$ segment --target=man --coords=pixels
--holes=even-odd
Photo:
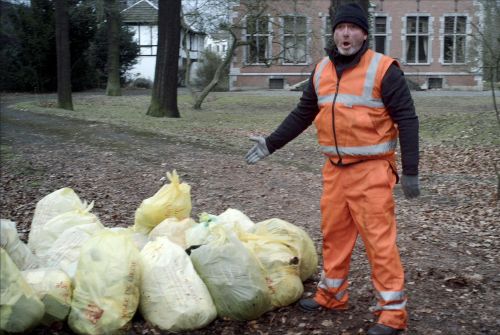
[[[379,320],[369,329],[368,334],[374,335],[397,334],[407,326],[406,298],[404,291],[404,274],[396,244],[396,224],[392,190],[398,179],[395,163],[395,151],[399,135],[403,171],[401,182],[404,193],[408,199],[419,196],[418,169],[419,154],[418,145],[418,121],[411,96],[403,74],[395,60],[367,48],[368,20],[362,8],[355,4],[349,4],[338,8],[332,25],[335,47],[328,51],[329,55],[317,64],[297,106],[268,138],[250,137],[256,143],[245,156],[247,163],[252,164],[274,152],[292,140],[314,122],[317,129],[318,141],[323,152],[327,157],[323,170],[323,192],[320,203],[322,218],[321,226],[323,237],[323,272],[314,298],[299,300],[299,307],[306,311],[313,311],[323,308],[338,310],[346,309],[348,300],[347,279],[351,255],[359,232],[363,240],[372,271],[372,280],[378,301],[375,312]]]

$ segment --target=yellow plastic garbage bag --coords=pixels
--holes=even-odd
[[[137,248],[141,251],[145,245],[149,242],[149,238],[147,234],[140,232],[135,231],[133,227],[131,226],[126,228],[124,227],[119,227],[105,228],[116,232],[121,231],[127,231],[132,234],[131,235],[133,241]]]
[[[72,286],[71,279],[66,273],[61,270],[48,268],[41,268],[39,269],[35,269],[23,271],[22,275],[26,281],[34,290],[45,306],[45,313],[41,321],[45,325],[50,326],[56,323],[60,323],[64,322],[70,311],[72,294]]]
[[[95,221],[90,223],[78,225],[64,230],[55,241],[47,252],[43,260],[45,266],[62,270],[72,279],[75,277],[78,261],[80,256],[81,248],[85,242],[100,231],[106,228],[98,221]]]
[[[68,319],[68,324],[73,331],[80,334],[108,334],[119,330],[131,320],[139,304],[139,293],[141,277],[141,263],[140,254],[133,242],[129,232],[115,232],[104,230],[94,236],[82,246],[81,253],[74,282],[73,298],[70,313]]]
[[[301,228],[286,221],[277,218],[273,218],[257,223],[251,231],[252,232],[258,235],[267,236],[272,235],[281,240],[294,251],[299,260],[300,277],[303,282],[317,272],[318,257],[314,243],[307,233]]]
[[[216,225],[211,228],[214,239],[208,243],[199,247],[191,252],[191,258],[196,270],[207,286],[217,309],[218,315],[236,320],[253,320],[258,318],[264,313],[272,309],[271,300],[263,272],[256,257],[237,238],[234,234],[226,231],[223,226]]]
[[[35,292],[22,277],[21,273],[4,249],[0,247],[0,332],[17,333],[23,333],[36,326],[41,320],[44,314],[44,305]]]
[[[141,252],[143,268],[143,277],[141,289],[140,309],[144,319],[163,330],[175,332],[199,329],[211,323],[217,317],[217,312],[207,287],[196,272],[190,258],[182,248],[165,237],[159,237],[154,241],[150,241]]]
[[[153,228],[149,235],[149,240],[153,241],[161,237],[167,237],[169,240],[185,249],[188,247],[186,241],[186,231],[197,224],[192,218],[187,218],[180,220],[176,218],[168,218]]]
[[[15,222],[4,219],[0,219],[0,247],[4,248],[9,255],[12,261],[15,263],[19,270],[33,269],[40,266],[40,260],[32,252],[27,245],[20,240],[17,230]]]
[[[38,234],[38,231],[43,225],[56,216],[69,211],[78,210],[83,210],[88,207],[86,202],[82,202],[74,190],[68,187],[66,187],[55,191],[47,195],[37,202],[30,230],[28,241],[28,246],[34,251],[33,245],[38,245],[40,239],[44,238]]]
[[[192,205],[191,206],[190,186],[185,183],[181,183],[180,179],[175,170],[171,173],[167,173],[170,184],[165,185],[151,197],[142,201],[135,213],[134,230],[149,233],[154,227],[167,218],[174,217],[178,219],[182,219],[190,217]]]
[[[255,225],[247,215],[237,209],[229,208],[225,210],[225,211],[218,215],[214,215],[206,213],[202,213],[200,216],[200,222],[206,222],[211,223],[222,224],[229,231],[233,231],[237,232],[242,231],[250,231]]]
[[[246,233],[240,237],[248,248],[255,254],[265,271],[266,275],[266,280],[269,290],[271,298],[271,302],[274,307],[282,307],[287,306],[295,302],[302,296],[304,289],[300,276],[299,263],[299,259],[289,247],[278,238],[262,236]]]
[[[69,211],[62,214],[58,215],[51,219],[39,228],[36,235],[32,235],[37,237],[36,242],[31,243],[31,247],[35,254],[44,261],[45,258],[49,255],[48,251],[59,237],[66,230],[76,226],[88,224],[103,227],[96,215],[89,213],[92,207],[90,206],[83,210],[81,209]]]

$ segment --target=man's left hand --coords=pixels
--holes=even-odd
[[[419,196],[420,195],[419,182],[418,175],[404,175],[403,173],[401,180],[401,184],[404,194],[407,199],[415,198]]]

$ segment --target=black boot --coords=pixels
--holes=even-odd
[[[396,335],[400,334],[401,330],[390,327],[379,323],[377,323],[371,327],[370,328],[367,333],[369,335]]]
[[[322,306],[312,298],[308,298],[304,299],[301,299],[298,304],[300,309],[304,311],[309,312],[320,311],[322,308]]]

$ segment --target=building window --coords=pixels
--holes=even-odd
[[[189,39],[189,50],[192,51],[198,51],[198,49],[196,41],[196,35],[190,32],[188,33]]]
[[[373,31],[374,31],[373,37],[374,47],[375,51],[381,53],[386,54],[388,53],[387,46],[388,35],[387,16],[376,16],[374,19],[374,27]]]
[[[326,16],[325,18],[324,27],[324,44],[325,48],[332,48],[334,44],[333,40],[332,27],[332,21],[330,16]]]
[[[144,25],[138,24],[136,25],[129,25],[129,30],[134,33],[133,40],[139,45],[140,49],[140,56],[155,56],[157,52],[158,31],[158,27],[155,25]]]
[[[246,40],[248,44],[246,51],[246,62],[249,64],[253,64],[266,63],[269,57],[269,41],[270,37],[269,18],[266,16],[261,17],[247,16],[246,21]]]
[[[283,60],[283,64],[288,64],[307,63],[307,18],[303,16],[297,16],[283,16],[283,45],[284,49]]]
[[[428,63],[429,49],[429,16],[408,16],[406,19],[406,55],[405,59],[408,64],[413,64]]]
[[[466,35],[466,24],[467,20],[466,16],[446,16],[444,19],[444,37],[443,60],[445,64],[450,64],[465,63]]]
[[[283,89],[284,87],[284,79],[282,78],[270,78],[269,81],[269,88],[272,89]]]

